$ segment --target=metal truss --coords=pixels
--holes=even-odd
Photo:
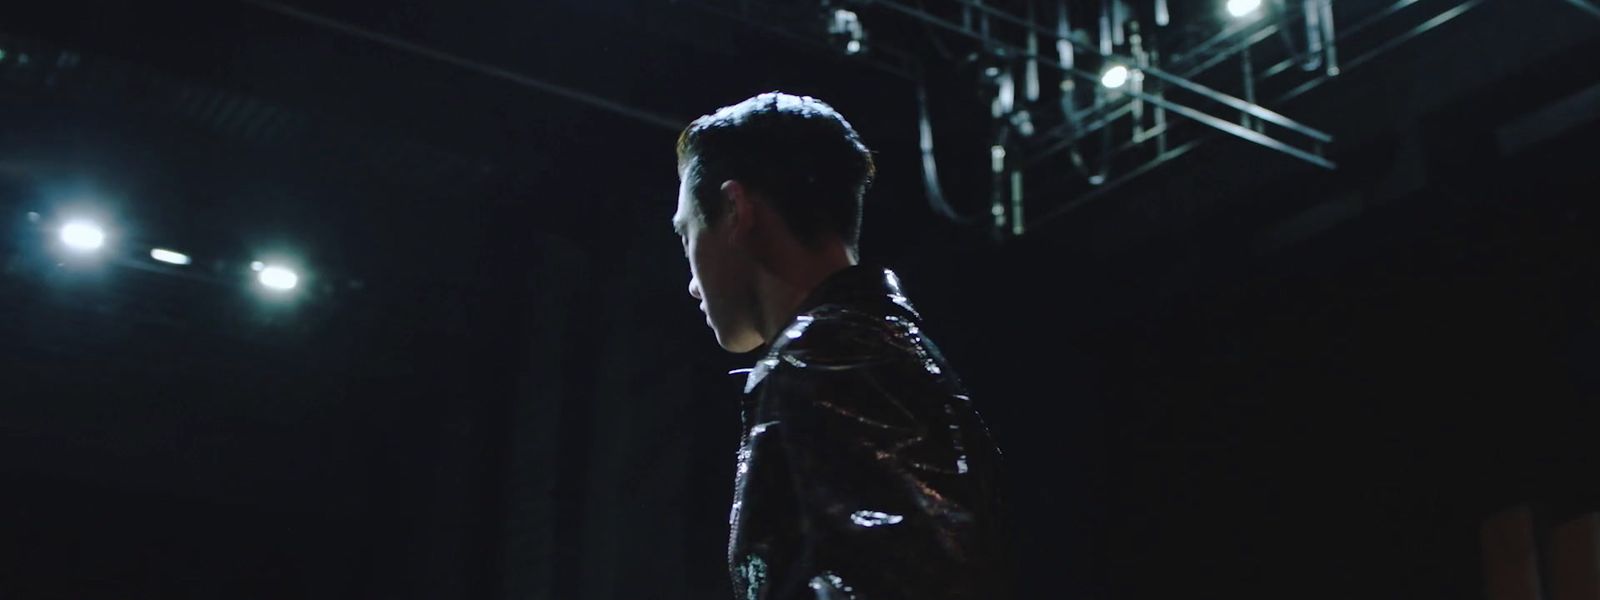
[[[1364,4],[1335,16],[1333,0],[1265,0],[1255,13],[1231,20],[1221,15],[1223,0],[1168,5],[1166,0],[825,0],[814,2],[778,2],[774,0],[677,0],[724,14],[915,80],[932,69],[972,63],[984,65],[983,94],[992,101],[992,191],[988,216],[963,218],[945,204],[936,181],[924,88],[919,86],[925,172],[932,203],[938,213],[960,221],[990,221],[998,235],[1022,236],[1027,228],[1076,209],[1216,139],[1240,140],[1321,169],[1337,169],[1325,153],[1335,136],[1272,108],[1280,107],[1487,2],[1483,0],[1399,0]],[[879,34],[868,40],[863,32],[924,31],[938,52],[916,51],[908,39]],[[1586,0],[1563,0],[1599,17],[1600,10]],[[1185,39],[1206,27],[1215,31],[1202,39]],[[1032,193],[1024,188],[1024,180],[1045,183]],[[1024,219],[1026,204],[1040,217]]]

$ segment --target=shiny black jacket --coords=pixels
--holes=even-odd
[[[742,404],[745,431],[738,456],[728,558],[735,595],[739,600],[936,600],[1009,598],[1011,553],[999,490],[1000,453],[955,374],[920,328],[920,316],[906,298],[892,270],[857,265],[838,272],[815,288],[747,377]]]

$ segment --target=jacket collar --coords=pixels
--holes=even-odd
[[[796,328],[804,328],[813,318],[808,314],[823,306],[838,306],[887,313],[903,310],[913,319],[920,320],[920,316],[905,295],[898,276],[890,269],[875,265],[859,264],[836,271],[817,285],[799,305],[788,323],[753,368],[736,370],[729,374],[745,373],[747,377],[744,390],[748,395],[780,361],[779,355],[786,340],[799,334]]]
[[[916,315],[905,295],[898,276],[890,269],[875,265],[859,264],[836,271],[816,286],[796,310],[796,315],[802,315],[825,305],[839,305],[855,307],[874,306],[886,300]]]

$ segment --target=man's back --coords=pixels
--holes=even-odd
[[[743,405],[745,429],[730,525],[729,561],[736,597],[745,600],[852,598],[857,600],[980,598],[998,600],[1007,597],[1010,541],[999,495],[1000,454],[950,366],[920,330],[920,316],[906,299],[893,272],[858,265],[840,271],[817,286],[748,377]]]

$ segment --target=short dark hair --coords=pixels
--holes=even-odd
[[[826,102],[810,97],[768,91],[694,120],[680,135],[677,144],[678,167],[684,178],[695,177],[691,193],[702,217],[709,223],[721,218],[722,203],[717,201],[722,181],[737,180],[771,201],[792,232],[804,243],[814,243],[827,234],[837,234],[854,250],[859,244],[863,197],[876,172],[872,155],[852,126]]]

